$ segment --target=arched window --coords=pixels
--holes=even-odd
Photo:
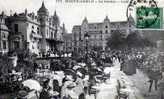
[[[51,38],[53,38],[53,32],[51,32]]]
[[[106,28],[108,28],[107,24],[105,27]]]
[[[106,30],[105,32],[107,35],[108,31],[108,30]]]

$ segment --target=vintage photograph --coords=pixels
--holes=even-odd
[[[164,99],[164,14],[164,0],[0,0],[0,99]]]

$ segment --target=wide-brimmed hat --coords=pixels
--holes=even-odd
[[[87,73],[87,71],[83,68],[79,68],[75,71],[78,72],[79,70],[79,72],[83,74],[83,75]]]
[[[76,76],[76,71],[72,69],[67,69],[63,72],[67,75],[71,75]]]

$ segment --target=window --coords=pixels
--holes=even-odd
[[[31,33],[35,33],[32,29]]]
[[[6,36],[7,35],[3,34],[3,38],[6,38]]]
[[[37,34],[39,34],[39,27],[37,27]]]
[[[100,38],[102,41],[102,39],[103,34],[101,30],[100,32]]]
[[[39,43],[37,47],[39,50],[40,48]]]
[[[47,38],[49,35],[49,30],[47,28]]]
[[[53,38],[53,32],[51,32],[51,38]]]
[[[100,37],[102,41],[103,36],[101,33],[101,36]]]
[[[7,49],[6,41],[3,41],[3,49]]]
[[[32,24],[32,29],[34,29],[34,26]]]
[[[54,38],[56,38],[56,33],[54,31]]]
[[[24,35],[22,35],[22,40],[24,40]]]
[[[108,28],[107,24],[105,27],[106,28]]]
[[[105,32],[107,35],[108,31],[108,30],[106,30]]]
[[[18,41],[14,41],[14,48],[17,49],[19,48],[19,42]]]
[[[32,49],[34,49],[34,46],[32,44]]]
[[[14,28],[15,32],[18,32],[18,24],[14,24]]]

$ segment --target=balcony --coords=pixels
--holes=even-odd
[[[12,35],[9,35],[9,38],[10,40],[19,41],[22,39],[22,33],[20,32],[14,32],[10,33]]]
[[[53,36],[49,37],[46,36],[47,41],[48,40],[55,41],[57,40],[56,37],[51,37]]]
[[[40,34],[32,33],[32,37],[35,38],[41,39],[42,37],[42,35]]]

